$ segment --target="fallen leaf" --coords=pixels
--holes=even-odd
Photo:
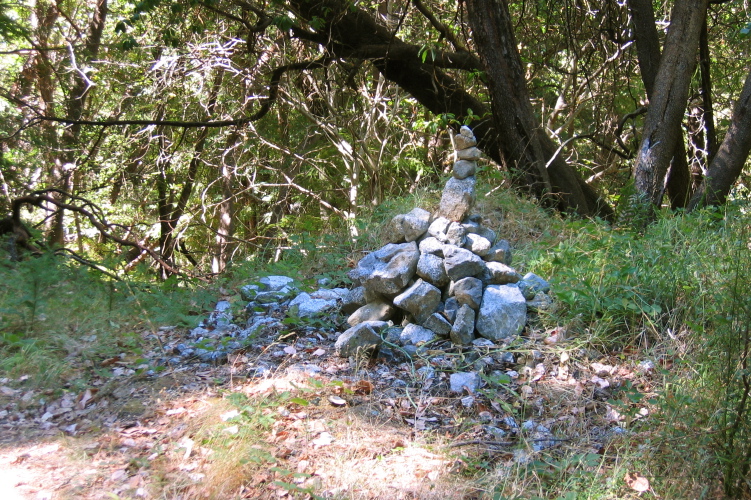
[[[625,475],[625,480],[626,484],[632,489],[640,493],[650,490],[650,484],[647,478],[638,473],[632,472]]]
[[[312,353],[312,355],[317,356],[321,356],[327,352],[323,349],[319,348]]]
[[[355,385],[354,390],[356,394],[364,395],[371,394],[375,386],[371,382],[364,380],[359,380]]]
[[[297,349],[295,347],[291,346],[288,346],[283,349],[283,350],[286,354],[293,355],[294,355],[297,353]]]

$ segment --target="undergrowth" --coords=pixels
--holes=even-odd
[[[191,283],[174,278],[160,283],[149,281],[147,277],[135,278],[128,281],[114,281],[90,269],[68,264],[65,260],[50,253],[18,262],[0,265],[0,280],[4,285],[0,290],[0,377],[22,377],[30,379],[27,384],[54,390],[66,385],[82,382],[102,361],[124,352],[133,355],[143,348],[142,332],[152,332],[162,325],[192,326],[213,309],[216,294]]]

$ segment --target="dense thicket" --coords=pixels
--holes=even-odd
[[[3,4],[0,14],[1,57],[0,156],[3,205],[8,214],[13,201],[40,189],[47,212],[38,209],[30,219],[42,223],[49,242],[110,256],[115,268],[156,251],[164,275],[189,266],[221,272],[233,255],[273,256],[299,234],[334,224],[351,224],[358,210],[445,176],[448,127],[471,124],[493,168],[505,168],[509,184],[563,211],[610,218],[620,195],[633,183],[639,198],[660,206],[666,190],[673,208],[724,202],[732,186],[745,187],[743,167],[751,147],[748,70],[748,15],[742,0],[670,2],[596,0],[469,0],[465,2],[302,0],[255,2],[240,0],[145,0],[134,4],[105,0],[86,2],[34,0],[21,4]],[[87,212],[115,238],[107,240]],[[86,210],[60,210],[66,204]]]

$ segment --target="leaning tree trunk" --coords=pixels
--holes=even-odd
[[[724,203],[731,189],[741,172],[751,150],[751,72],[749,72],[741,94],[736,104],[729,128],[722,143],[709,167],[705,178],[701,185],[690,201],[689,206],[690,210],[707,205],[716,205]]]
[[[664,50],[654,84],[654,88],[644,127],[641,143],[634,166],[634,174],[635,188],[645,203],[655,207],[661,204],[665,188],[665,177],[681,136],[680,126],[686,107],[690,82],[696,63],[696,57],[702,25],[706,15],[708,0],[676,0],[672,13]]]
[[[651,0],[628,0],[628,6],[631,14],[637,50],[637,56],[643,83],[649,100],[652,101],[661,57],[658,32],[656,26],[653,4]],[[672,125],[678,138],[668,172],[666,185],[672,208],[685,208],[689,198],[691,189],[690,174],[685,146],[682,138],[681,123],[680,121]]]
[[[572,167],[556,154],[556,147],[537,122],[529,97],[521,59],[513,31],[513,25],[507,4],[504,0],[467,0],[469,22],[485,72],[492,101],[493,122],[501,138],[498,142],[501,157],[509,170],[519,181],[544,201],[551,200],[562,210],[569,210],[588,215],[599,214],[609,218],[609,207]]]
[[[544,152],[534,152],[532,162],[523,160],[523,154],[517,153],[518,158],[505,158],[501,152],[516,140],[517,134],[509,138],[494,118],[484,118],[492,115],[486,105],[466,92],[463,87],[433,64],[422,62],[418,55],[419,47],[405,43],[361,9],[343,0],[290,0],[290,4],[301,18],[309,20],[316,18],[324,23],[321,32],[326,34],[316,41],[326,46],[328,51],[338,57],[367,58],[389,80],[402,88],[434,114],[451,114],[461,123],[471,115],[483,117],[472,125],[479,147],[495,162],[506,165],[512,170],[517,186],[542,198],[551,194],[560,194],[557,200],[559,209],[576,212],[582,215],[610,217],[613,211],[592,188],[587,186],[577,171],[564,161],[553,161],[547,167],[548,181],[539,167],[539,157],[551,157],[550,149],[545,143],[551,141],[547,136],[535,139],[536,131],[527,127],[521,135]],[[474,57],[466,53],[459,52],[445,57],[448,62],[458,64]],[[524,80],[516,81],[510,75],[508,83],[518,89],[525,85]],[[516,103],[515,107],[523,109],[530,104]],[[522,181],[533,179],[532,186]],[[522,114],[526,121],[529,117]]]

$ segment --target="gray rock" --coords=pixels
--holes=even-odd
[[[385,329],[381,331],[381,335],[384,341],[396,345],[401,345],[401,334],[404,328],[396,326],[390,326]]]
[[[265,316],[258,317],[253,317],[248,319],[245,330],[241,331],[238,336],[242,338],[255,337],[270,332],[273,328],[280,327],[282,324],[276,318]]]
[[[473,372],[457,372],[450,375],[450,391],[456,393],[463,393],[465,388],[471,393],[476,392],[480,385],[480,378],[478,374]]]
[[[444,248],[444,264],[449,278],[453,281],[457,281],[463,278],[472,276],[481,275],[485,268],[485,264],[481,258],[468,250],[452,245],[446,245]]]
[[[435,215],[437,217],[444,217],[453,221],[462,221],[471,210],[474,205],[476,196],[475,191],[476,178],[473,175],[464,179],[457,179],[453,177],[448,180],[442,194],[442,198],[438,210]]]
[[[279,276],[273,275],[260,278],[259,281],[262,287],[262,291],[282,291],[287,293],[289,289],[292,285],[295,279],[285,276]]]
[[[342,300],[349,294],[349,290],[345,288],[336,288],[332,289],[323,288],[310,292],[311,298],[316,299],[333,300],[337,301]]]
[[[493,244],[496,242],[497,235],[493,230],[484,226],[481,226],[476,233],[477,234],[485,238]]]
[[[457,313],[456,318],[450,332],[450,338],[453,343],[459,345],[468,345],[474,340],[475,320],[475,311],[466,304],[462,305]]]
[[[351,314],[347,320],[347,322],[350,326],[354,326],[365,321],[388,321],[393,316],[395,309],[391,304],[381,301],[367,304],[361,307]]]
[[[483,274],[482,278],[484,283],[488,285],[502,285],[519,282],[521,280],[522,276],[512,268],[500,262],[486,262],[486,270]]]
[[[231,305],[229,301],[223,300],[217,302],[215,309],[209,316],[205,322],[207,326],[217,327],[228,326],[232,323],[233,316],[231,310]]]
[[[351,289],[349,292],[342,300],[341,310],[343,314],[351,314],[361,307],[367,304],[365,293],[365,288],[361,286]]]
[[[443,313],[446,318],[452,323],[455,321],[457,313],[460,307],[460,305],[455,297],[450,297],[445,301]]]
[[[507,240],[499,240],[488,252],[484,259],[490,262],[499,262],[510,266],[512,262],[512,254],[510,245]]]
[[[460,135],[461,135],[468,138],[473,138],[475,137],[470,127],[466,125],[462,125],[460,128]]]
[[[534,283],[527,281],[522,279],[516,283],[516,285],[526,300],[532,300],[536,294]]]
[[[330,299],[314,298],[309,294],[305,292],[302,292],[289,303],[288,315],[303,318],[316,316],[334,308],[337,306],[337,299]]]
[[[435,255],[439,257],[443,257],[443,248],[444,244],[439,240],[435,237],[431,236],[420,241],[419,246],[419,251],[424,254],[430,254]]]
[[[398,307],[410,313],[414,316],[418,323],[424,322],[437,308],[441,299],[441,294],[440,290],[426,281],[419,279],[415,283],[402,293],[393,299],[393,303]]]
[[[401,342],[404,346],[408,344],[417,345],[429,342],[436,338],[436,334],[432,331],[424,327],[411,323],[409,323],[403,330],[400,337]]]
[[[475,137],[473,136],[468,137],[461,134],[456,134],[454,137],[454,146],[456,150],[466,149],[471,147],[476,146],[477,142]]]
[[[469,147],[471,148],[467,148],[455,151],[455,156],[458,161],[462,160],[475,161],[481,158],[481,152],[478,148],[474,147]]]
[[[549,295],[541,292],[537,293],[533,299],[527,301],[527,306],[530,311],[535,312],[546,311],[551,309],[553,305],[553,302]]]
[[[478,347],[495,347],[495,344],[491,341],[487,339],[483,338],[477,338],[472,341],[472,345]]]
[[[453,177],[461,180],[471,176],[475,176],[477,169],[477,165],[476,161],[459,160],[454,163],[452,173]]]
[[[450,322],[440,313],[434,313],[428,317],[428,319],[421,325],[432,331],[438,335],[444,337],[448,337],[450,333],[452,326]]]
[[[519,335],[525,326],[527,309],[526,301],[517,287],[510,285],[489,285],[485,290],[476,325],[477,330],[480,335],[494,341],[509,340]]]
[[[457,222],[451,222],[448,227],[445,234],[445,239],[444,243],[461,247],[465,244],[466,240],[466,230],[462,224]]]
[[[428,233],[430,236],[435,238],[442,243],[445,243],[446,237],[446,233],[452,221],[444,217],[436,217],[430,225],[428,229]]]
[[[524,275],[522,279],[525,281],[530,283],[534,286],[535,292],[541,292],[546,293],[550,292],[551,287],[549,283],[545,280],[539,276],[531,272]]]
[[[478,234],[472,233],[467,233],[464,248],[469,250],[481,257],[486,256],[489,252],[492,245],[490,241],[486,238]],[[466,223],[464,226],[466,227]]]
[[[388,327],[388,323],[380,321],[370,321],[361,323],[347,330],[339,336],[335,344],[335,351],[338,356],[343,357],[347,357],[360,354],[367,354],[382,344],[382,340],[379,334],[382,330]]]
[[[470,220],[474,215],[470,215],[462,224],[465,229],[467,234],[479,234],[482,227],[480,221]]]
[[[394,217],[391,222],[388,229],[389,239],[392,243],[407,242],[415,241],[427,231],[430,223],[430,213],[423,209],[416,208],[406,214],[401,214]]]
[[[292,288],[287,290],[275,291],[262,291],[257,293],[255,297],[254,301],[260,304],[271,304],[278,303],[283,300],[287,298],[287,294],[291,292]]]
[[[389,295],[398,294],[405,288],[414,275],[419,257],[419,251],[416,242],[410,242],[401,244],[388,244],[377,251],[371,253],[359,261],[356,268],[350,271],[350,277],[360,281],[367,291]]]
[[[437,287],[442,287],[450,282],[444,264],[444,259],[436,255],[428,253],[421,253],[417,266],[416,275]]]
[[[481,280],[473,277],[467,277],[455,282],[452,287],[454,296],[461,305],[467,305],[474,310],[478,310],[482,301],[483,289],[483,284]]]

